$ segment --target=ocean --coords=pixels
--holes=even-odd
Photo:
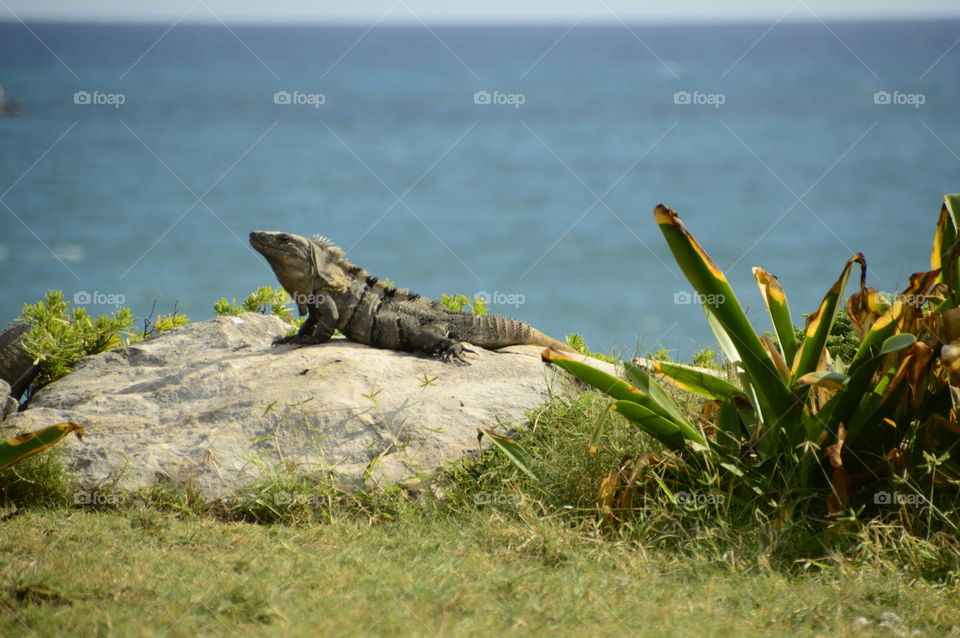
[[[193,320],[210,318],[218,298],[237,299],[275,281],[267,263],[246,244],[251,229],[325,235],[345,248],[350,259],[373,273],[429,296],[455,292],[488,297],[491,312],[518,317],[555,336],[579,332],[593,350],[630,356],[666,348],[679,358],[715,344],[696,297],[673,261],[651,213],[659,202],[671,207],[722,268],[758,329],[770,327],[750,269],[758,264],[781,278],[797,322],[814,310],[853,252],[866,254],[870,286],[895,292],[913,272],[928,268],[932,234],[944,192],[960,191],[960,22],[810,22],[737,24],[621,24],[314,26],[0,23],[0,83],[21,113],[0,121],[0,326],[52,288],[98,315],[122,303],[141,317],[178,308]]]

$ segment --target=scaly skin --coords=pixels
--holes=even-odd
[[[297,335],[277,341],[281,343],[316,344],[327,342],[337,329],[350,340],[377,347],[439,355],[443,360],[463,359],[463,352],[473,352],[463,346],[463,342],[490,349],[526,344],[539,345],[569,352],[574,351],[563,342],[548,336],[519,320],[492,315],[478,315],[450,312],[439,303],[425,299],[407,289],[391,288],[345,258],[342,250],[323,237],[307,238],[290,233],[255,231],[250,233],[250,244],[266,258],[280,283],[293,298],[302,315],[309,314]]]

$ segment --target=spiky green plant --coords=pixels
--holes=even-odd
[[[670,209],[659,205],[653,214],[679,266],[702,300],[708,323],[735,375],[734,383],[685,366],[657,360],[649,370],[626,362],[624,381],[555,351],[545,350],[543,358],[611,396],[611,407],[672,450],[696,457],[708,468],[739,478],[754,491],[775,490],[782,499],[820,484],[829,486],[828,510],[837,515],[847,508],[854,481],[869,482],[885,472],[903,470],[908,447],[913,450],[914,466],[921,452],[929,457],[937,445],[918,441],[918,429],[931,423],[931,407],[941,405],[950,386],[955,406],[950,418],[940,420],[951,446],[958,441],[957,407],[960,393],[947,374],[954,362],[960,381],[960,349],[942,348],[960,337],[960,317],[953,314],[960,289],[957,242],[960,196],[947,195],[938,223],[930,271],[914,274],[907,289],[887,304],[865,284],[866,259],[859,253],[848,260],[816,311],[808,317],[802,339],[797,339],[785,292],[776,277],[757,267],[753,271],[772,322],[773,337],[756,333],[723,273]],[[826,346],[853,267],[860,266],[860,288],[847,303],[847,312],[862,339],[848,362],[833,357]],[[708,418],[696,422],[683,415],[658,384],[658,377],[708,399]],[[934,335],[929,328],[931,317],[940,317],[942,335]],[[954,472],[946,459],[937,466],[945,477]],[[923,393],[938,382],[941,389],[928,397]],[[956,321],[956,334],[949,334],[952,320]],[[934,347],[941,347],[941,357],[935,357]]]

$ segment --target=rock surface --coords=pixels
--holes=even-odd
[[[191,324],[130,347],[85,358],[71,374],[39,391],[25,409],[3,422],[4,438],[68,420],[86,428],[82,443],[70,436],[61,443],[67,462],[78,470],[81,483],[88,488],[105,485],[127,488],[145,487],[160,478],[191,483],[211,500],[228,496],[256,480],[293,466],[299,471],[332,471],[346,486],[393,483],[431,471],[478,448],[477,426],[503,430],[524,421],[526,412],[542,404],[564,379],[540,361],[540,346],[517,346],[493,352],[477,348],[468,365],[442,362],[434,358],[374,348],[341,340],[309,347],[270,346],[287,326],[275,317],[248,313]]]

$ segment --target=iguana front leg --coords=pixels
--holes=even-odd
[[[339,311],[331,296],[315,292],[316,302],[307,306],[308,318],[302,325],[297,334],[287,337],[282,337],[275,340],[274,345],[289,343],[300,345],[310,345],[323,343],[329,340],[336,328],[339,318]]]

